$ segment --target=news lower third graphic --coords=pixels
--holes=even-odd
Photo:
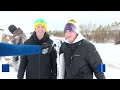
[[[10,68],[9,64],[2,64],[2,72],[9,72],[9,66]]]
[[[8,64],[2,64],[2,72],[9,72],[10,70],[10,65]],[[105,64],[99,64],[98,67],[98,72],[106,72],[106,68]]]
[[[106,72],[106,68],[105,64],[99,64],[98,67],[98,72]]]

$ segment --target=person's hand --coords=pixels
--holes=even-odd
[[[42,45],[41,48],[42,54],[50,53],[52,49],[52,46],[48,45]]]

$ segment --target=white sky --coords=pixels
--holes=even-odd
[[[8,27],[10,24],[14,24],[18,27],[22,27],[20,28],[23,29],[25,33],[31,32],[35,29],[33,29],[34,23],[34,21],[39,18],[43,18],[46,21],[49,28],[49,30],[63,30],[65,25],[66,24],[68,20],[73,19],[74,19],[80,24],[87,24],[91,22],[92,24],[96,24],[97,26],[99,25],[103,25],[107,24],[105,25],[111,24],[116,21],[119,22],[120,22],[120,11],[0,11],[0,28],[6,29],[5,30],[5,32],[9,33],[8,31]]]

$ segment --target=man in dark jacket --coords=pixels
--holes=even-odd
[[[24,41],[27,39],[25,33],[24,34],[23,30],[20,30],[22,29],[18,27],[18,28],[14,25],[10,25],[8,28],[8,29],[13,35],[11,39],[12,44],[18,44],[16,45],[24,44]],[[20,60],[19,56],[13,56],[12,60],[12,64],[15,69],[15,71],[18,71],[19,64]]]
[[[86,40],[85,39],[80,33],[77,24],[76,26],[76,21],[74,20],[70,20],[65,26],[64,30],[65,36],[65,42],[63,42],[60,48],[60,54],[63,53],[64,53],[65,63],[65,72],[64,79],[93,79],[93,73],[94,73],[97,79],[105,79],[104,73],[102,72],[98,72],[98,65],[103,63],[102,60],[95,47],[92,43]]]
[[[43,19],[39,19],[35,21],[34,27],[35,31],[34,32],[28,40],[26,40],[24,44],[27,45],[36,45],[47,46],[45,47],[49,46],[49,47],[42,50],[42,54],[37,54],[29,56],[30,55],[26,56],[22,56],[21,59],[21,60],[18,72],[18,79],[22,79],[24,78],[24,74],[26,70],[26,79],[56,79],[57,75],[57,65],[56,61],[57,59],[57,55],[56,51],[53,46],[52,48],[53,41],[48,37],[50,36],[46,33],[47,27],[46,23]]]

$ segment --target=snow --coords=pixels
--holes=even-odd
[[[16,73],[12,67],[10,67],[10,72],[0,72],[0,79],[17,79],[17,71]],[[1,68],[3,67],[0,67],[0,70],[3,70]],[[1,63],[0,66],[2,66]]]
[[[120,54],[119,56],[120,49],[120,45],[115,45],[112,43],[100,44],[102,43],[94,43],[92,42],[95,46],[101,57],[103,61],[103,62],[106,66],[106,72],[104,72],[105,74],[106,79],[120,79]],[[2,64],[8,63],[8,61],[5,61],[3,57],[2,56],[2,60],[0,60],[0,79],[17,79],[17,72],[13,70],[15,69],[12,67],[10,67],[10,72],[2,72]],[[51,40],[52,39],[57,43],[59,43],[58,39],[59,40],[63,40],[63,38],[59,38],[57,37],[51,36]],[[58,54],[57,64],[59,64],[59,56]],[[57,46],[57,47],[57,52],[59,49],[58,50],[59,46]],[[95,79],[96,79],[95,75],[94,78]]]
[[[5,61],[3,57],[2,58],[0,62],[0,79],[17,79],[17,72],[13,70],[15,69],[12,67],[11,66],[9,70],[11,71],[8,72],[2,72],[2,64],[8,64],[8,61]]]
[[[105,75],[107,79],[120,79],[120,54],[119,56],[120,52],[119,54],[120,50],[120,45],[114,45],[113,43],[101,44],[94,43],[94,44],[96,47],[96,48],[98,51],[103,61],[103,62],[106,66],[106,70]]]

